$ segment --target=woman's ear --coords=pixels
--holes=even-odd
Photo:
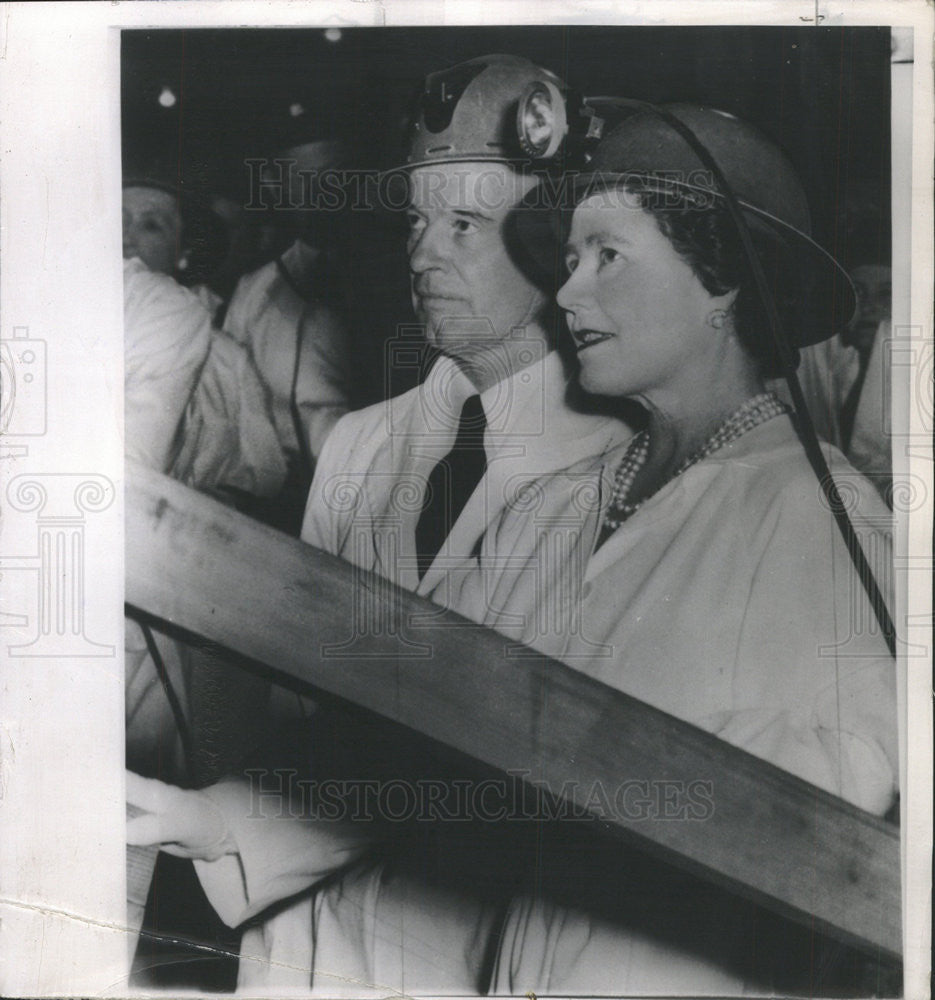
[[[722,295],[717,297],[717,304],[716,308],[723,310],[726,318],[726,322],[732,332],[736,333],[736,306],[739,290],[735,288]]]
[[[737,298],[738,290],[733,289],[728,292],[717,296],[711,296],[710,301],[711,308],[706,318],[707,325],[718,331],[727,327],[732,332],[735,328],[734,306]]]

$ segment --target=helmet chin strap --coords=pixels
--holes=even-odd
[[[691,129],[675,115],[651,103],[622,98],[592,98],[592,100],[608,100],[620,107],[649,112],[662,120],[681,136],[711,173],[737,230],[766,313],[771,338],[778,353],[797,417],[796,429],[832,514],[843,538],[859,579],[867,594],[891,655],[896,657],[895,628],[881,591],[861,545],[824,455],[797,375],[796,354],[780,321],[777,308],[741,208],[716,160]]]

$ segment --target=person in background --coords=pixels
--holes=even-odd
[[[279,491],[285,476],[285,463],[278,448],[262,387],[245,349],[214,327],[204,301],[177,280],[180,276],[204,278],[223,251],[220,224],[190,195],[150,171],[125,180],[123,193],[124,315],[125,369],[124,373],[125,457],[233,504],[245,496],[270,496]],[[185,745],[191,718],[191,651],[157,630],[147,630],[127,618],[125,645],[127,658],[126,681],[127,760],[142,773],[190,783],[191,747]],[[168,681],[173,697],[165,696]]]
[[[302,205],[308,186],[302,178],[341,166],[347,154],[343,142],[325,138],[280,150],[266,165],[263,176],[270,187],[282,185],[272,194],[277,227],[292,240],[274,260],[239,279],[224,319],[224,330],[250,353],[269,399],[278,442],[288,468],[288,480],[276,503],[281,509],[274,518],[276,525],[297,534],[316,460],[332,427],[349,409],[350,385],[350,343],[334,261],[340,250],[335,244],[333,220],[324,209]],[[285,201],[285,210],[275,209],[280,194]]]
[[[248,353],[232,339],[210,325],[208,354],[203,358],[198,378],[187,398],[172,461],[162,470],[192,487],[244,505],[251,498],[276,496],[285,478],[285,460],[278,446],[265,392]],[[209,313],[209,323],[222,302],[205,281],[226,252],[227,240],[223,220],[192,192],[184,179],[173,180],[167,170],[154,167],[126,177],[123,186],[123,252],[125,260],[138,259],[153,273],[166,276],[160,286],[165,289],[170,281],[180,289],[174,300],[194,299]],[[150,303],[150,324],[172,323],[172,316],[159,317]],[[136,403],[126,408],[132,419]]]
[[[146,169],[128,174],[123,181],[123,258],[139,257],[154,272],[169,275],[199,298],[214,320],[223,300],[208,282],[214,269],[228,251],[228,236],[224,221],[208,204],[206,199],[191,192],[191,184],[174,172],[160,165],[151,165]]]
[[[181,447],[183,418],[210,349],[212,332],[210,315],[196,297],[167,274],[151,269],[131,243],[131,256],[125,256],[123,266],[124,312],[124,342],[125,456],[164,474],[168,472]]]
[[[184,288],[179,279],[198,281],[208,275],[223,249],[219,226],[194,199],[150,175],[125,182],[123,220],[125,377],[124,381],[125,457],[230,503],[243,504],[243,498],[276,494],[286,474],[261,383],[244,348],[214,327],[209,309],[216,304],[204,284]],[[130,616],[125,618],[125,749],[127,764],[139,772],[194,787],[217,778],[263,736],[257,724],[257,708],[266,702],[269,685],[220,659],[212,649],[179,642],[163,630]],[[142,865],[128,871],[131,911],[143,920],[143,904],[149,892]],[[185,910],[208,940],[213,913],[203,899],[200,922],[197,908],[187,899]],[[160,961],[190,961],[191,952],[173,956],[166,944]],[[185,936],[176,924],[158,925],[167,938]],[[173,913],[170,886],[162,893],[163,911]],[[159,948],[157,936],[145,938],[145,948]]]
[[[886,345],[891,335],[891,275],[888,230],[882,233],[879,224],[865,224],[848,232],[845,243],[847,269],[856,290],[858,307],[853,319],[838,335],[802,351],[799,379],[817,430],[821,437],[842,451],[855,467],[869,478],[888,505],[892,505],[892,453],[889,427],[886,355]]]
[[[181,258],[182,224],[176,198],[163,188],[134,182],[124,187],[123,237],[124,317],[124,445],[126,458],[168,475],[183,449],[186,417],[215,338],[210,315],[200,300],[172,277]],[[176,718],[150,654],[146,634],[136,621],[125,619],[127,760],[139,771],[187,783],[187,764]],[[182,668],[172,643],[160,636],[167,668],[182,701],[186,698]]]

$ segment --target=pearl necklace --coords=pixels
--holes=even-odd
[[[787,411],[787,407],[772,392],[764,392],[747,400],[739,407],[715,430],[702,447],[682,462],[667,482],[676,478],[689,468],[760,424]],[[648,497],[631,504],[627,499],[636,477],[647,460],[649,449],[649,433],[644,430],[635,435],[616,471],[610,504],[603,521],[602,531],[605,535],[615,530],[639,509]]]

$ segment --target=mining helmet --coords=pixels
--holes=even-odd
[[[404,169],[444,162],[489,161],[531,165],[536,157],[552,160],[567,131],[566,113],[572,99],[565,84],[555,75],[524,58],[510,55],[496,54],[472,59],[427,76],[410,129]],[[532,85],[538,85],[545,97],[537,106],[534,97],[523,104],[530,121],[524,134],[541,138],[540,149],[533,149],[516,126],[521,100]]]
[[[849,321],[857,301],[846,271],[811,237],[811,222],[806,194],[792,165],[778,147],[753,126],[724,111],[687,104],[674,104],[660,108],[686,125],[713,158],[734,195],[752,233],[790,251],[809,288],[811,308],[806,327],[795,332],[794,341],[800,347],[826,339]],[[560,217],[594,191],[636,183],[640,190],[668,194],[700,209],[723,206],[726,202],[711,173],[682,134],[657,113],[639,110],[603,136],[584,172],[569,174],[559,193],[564,204],[544,204],[542,188],[531,191],[517,217],[518,234],[535,260],[543,265],[556,262],[556,243],[568,220]]]

